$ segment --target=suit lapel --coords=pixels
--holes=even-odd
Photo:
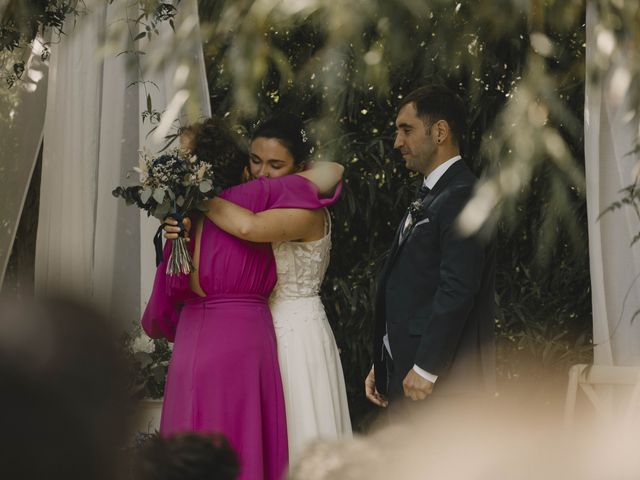
[[[426,210],[436,197],[438,195],[433,191],[428,193],[422,201],[422,206],[423,210]],[[399,243],[400,248],[404,244],[417,224],[418,222],[415,221],[415,219],[412,219],[412,224],[408,228],[407,232],[401,239]],[[405,218],[406,220],[406,215]]]
[[[468,169],[463,159],[460,159],[451,165],[434,186],[430,193],[436,196],[444,190],[455,176],[456,176],[461,172]]]
[[[452,179],[460,172],[467,168],[462,159],[451,165],[438,181],[434,187],[424,199],[422,204],[425,211],[431,204],[446,188]],[[415,222],[408,230],[400,243],[400,237],[408,212],[403,217],[397,232],[388,258],[384,268],[384,276],[393,264],[397,255],[415,227]]]
[[[407,218],[408,212],[406,212],[401,221],[397,229],[396,233],[394,237],[394,241],[390,250],[382,271],[382,278],[386,278],[386,273],[388,269],[392,264],[397,252],[400,245],[400,239],[404,224]]]

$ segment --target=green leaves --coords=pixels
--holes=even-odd
[[[218,187],[214,183],[214,171],[212,165],[193,156],[186,155],[184,151],[179,149],[174,149],[152,157],[146,151],[140,152],[139,166],[135,167],[138,185],[130,187],[117,186],[113,191],[113,196],[125,198],[127,205],[135,204],[149,214],[161,220],[171,213],[176,212],[184,215],[195,208],[206,212],[208,200],[214,196]]]
[[[151,197],[153,193],[152,189],[148,188],[144,188],[141,193],[140,196],[140,198],[143,203],[147,203]]]
[[[562,371],[567,362],[584,357],[591,327],[588,264],[585,260],[586,217],[580,185],[584,96],[584,2],[547,2],[539,8],[554,26],[543,31],[556,46],[551,57],[535,63],[530,41],[531,11],[521,2],[429,2],[427,9],[422,3],[399,0],[365,0],[361,2],[316,2],[294,13],[286,13],[279,3],[267,15],[250,8],[256,3],[247,1],[245,14],[227,15],[238,3],[200,0],[200,18],[218,26],[220,17],[237,19],[218,29],[207,45],[211,54],[208,76],[212,102],[219,115],[245,113],[252,121],[285,109],[299,113],[307,120],[309,133],[322,157],[339,161],[346,166],[342,200],[331,209],[334,221],[332,259],[323,290],[323,300],[340,348],[355,426],[369,411],[362,398],[362,379],[369,367],[376,277],[403,211],[408,205],[418,178],[412,177],[392,149],[396,105],[411,89],[426,83],[445,83],[462,95],[468,107],[469,136],[463,147],[464,158],[477,173],[499,175],[507,165],[513,168],[501,177],[522,181],[509,200],[498,205],[509,223],[495,219],[501,241],[498,288],[503,295],[500,311],[501,373],[505,379],[522,375],[526,368],[518,352],[527,351],[536,366],[544,363]],[[556,275],[532,266],[538,252],[543,250]],[[554,236],[539,234],[543,230],[553,230]],[[564,222],[570,215],[574,224]],[[512,353],[518,358],[510,365]]]
[[[129,366],[128,379],[130,393],[137,398],[149,398],[158,399],[163,397],[166,376],[169,360],[171,356],[171,349],[168,342],[164,339],[148,339],[141,330],[139,324],[135,324],[131,330],[123,335],[120,346]],[[149,353],[145,351],[138,351],[135,344],[141,340],[145,343],[152,342],[153,348]]]
[[[165,218],[173,211],[172,207],[171,202],[169,198],[165,198],[163,202],[156,207],[153,212],[153,216],[161,221]]]
[[[18,60],[19,55],[12,55],[12,53],[30,49],[36,36],[40,33],[47,32],[51,37],[51,42],[56,43],[60,36],[64,34],[63,27],[67,18],[78,16],[81,11],[78,0],[58,0],[54,1],[32,0],[11,0],[2,2],[3,5],[0,20],[0,76],[8,88],[12,88],[23,76],[25,65],[23,61]],[[42,60],[46,60],[50,53],[49,45],[45,44],[40,55]]]
[[[165,189],[163,188],[158,188],[153,191],[153,197],[156,202],[160,204],[162,204],[164,200],[165,196]]]

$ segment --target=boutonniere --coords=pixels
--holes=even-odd
[[[426,214],[423,202],[421,199],[417,199],[410,204],[408,211],[411,216],[412,224],[414,224],[420,221],[425,218]]]

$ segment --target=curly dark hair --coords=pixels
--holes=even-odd
[[[181,135],[190,135],[193,139],[191,153],[196,155],[200,159],[213,165],[216,184],[222,188],[227,188],[240,183],[243,169],[246,163],[247,153],[239,138],[221,118],[213,117],[188,126],[182,129]]]
[[[183,433],[164,438],[158,435],[153,437],[146,442],[139,453],[138,463],[135,467],[135,480],[235,480],[239,473],[239,462],[238,457],[223,434],[207,434]]]

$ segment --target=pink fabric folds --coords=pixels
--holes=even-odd
[[[275,262],[270,244],[260,244],[243,241],[224,232],[207,219],[203,226],[198,272],[200,284],[207,296],[202,298],[190,291],[187,276],[167,276],[165,261],[158,266],[153,291],[142,319],[143,328],[151,338],[165,337],[175,342],[166,385],[161,426],[161,434],[165,435],[181,431],[223,432],[241,457],[241,480],[279,480],[286,468],[288,453],[284,399],[277,357],[275,334],[267,300],[276,282]],[[329,198],[320,198],[316,186],[298,174],[273,179],[260,179],[225,190],[221,197],[255,212],[272,208],[296,208],[315,209],[330,205],[338,199],[341,187]],[[169,248],[165,245],[165,260]]]

